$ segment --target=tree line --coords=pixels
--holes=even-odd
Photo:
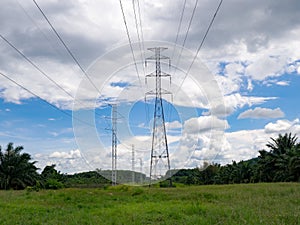
[[[24,189],[29,187],[34,190],[45,189],[57,189],[67,187],[74,187],[72,186],[80,187],[85,186],[94,187],[98,187],[109,184],[109,181],[102,176],[96,171],[92,171],[69,175],[67,174],[63,174],[55,169],[55,164],[51,165],[45,166],[41,173],[38,173],[39,168],[36,167],[36,161],[32,161],[31,156],[27,153],[22,153],[23,148],[22,146],[18,146],[14,148],[13,143],[9,143],[4,151],[2,151],[2,147],[0,145],[0,189],[8,190],[11,189],[17,190]]]
[[[230,164],[222,166],[218,164],[205,165],[206,170],[202,170],[199,168],[179,170],[173,177],[173,181],[186,184],[224,184],[245,183],[268,182],[300,182],[300,143],[297,143],[297,139],[296,135],[288,134],[284,135],[279,134],[278,138],[273,138],[266,144],[267,150],[264,149],[259,151],[259,156],[245,161],[243,160],[239,162],[234,161]]]
[[[191,169],[180,169],[172,178],[173,182],[190,185],[223,184],[243,183],[266,182],[300,182],[300,143],[297,143],[297,137],[287,133],[283,135],[279,134],[278,138],[273,138],[266,144],[267,150],[260,150],[258,157],[243,161],[238,162],[234,161],[230,164],[222,166],[218,164],[205,165],[205,170],[197,168]],[[36,189],[54,189],[66,187],[97,187],[109,185],[110,181],[103,177],[96,171],[92,171],[69,175],[63,174],[55,169],[55,165],[46,166],[41,173],[38,173],[38,169],[31,157],[28,153],[22,153],[23,147],[19,146],[14,148],[13,143],[9,143],[4,151],[0,148],[0,189],[23,189],[29,186]],[[132,171],[122,171],[130,181]],[[136,174],[136,178],[141,179],[146,179],[145,174]]]

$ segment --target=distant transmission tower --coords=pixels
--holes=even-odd
[[[135,151],[133,143],[132,145],[132,184],[136,183],[135,182]]]
[[[112,130],[111,128],[112,132],[112,184],[114,187],[117,183],[117,106],[116,104],[112,104],[112,114],[111,112]]]
[[[162,95],[166,94],[170,94],[172,93],[166,90],[161,87],[161,79],[164,77],[169,77],[171,83],[171,75],[168,74],[161,71],[161,60],[168,60],[170,66],[170,61],[169,57],[161,55],[161,52],[167,49],[163,47],[156,47],[154,48],[148,48],[148,50],[153,51],[154,55],[146,59],[146,63],[150,60],[155,61],[155,70],[153,73],[146,75],[146,80],[151,77],[155,78],[155,90],[150,91],[145,94],[147,95],[154,95],[155,97],[154,115],[153,119],[152,142],[151,152],[150,175],[150,185],[153,180],[158,180],[163,178],[170,169],[170,163],[165,123]],[[172,184],[170,178],[170,187]]]
[[[140,183],[143,184],[143,159],[141,158],[139,158],[140,164]]]

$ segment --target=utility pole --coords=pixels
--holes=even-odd
[[[117,106],[116,104],[112,104],[111,120],[112,122],[112,186],[115,186],[117,183]]]
[[[158,180],[164,177],[170,169],[170,163],[168,146],[165,123],[163,104],[162,95],[168,94],[172,94],[172,93],[162,88],[161,81],[162,78],[167,77],[171,80],[171,75],[168,74],[161,71],[161,60],[168,60],[170,67],[170,61],[169,57],[161,55],[161,52],[167,49],[163,47],[157,47],[153,48],[147,48],[155,54],[153,56],[146,59],[146,63],[151,60],[155,62],[155,70],[153,73],[146,75],[146,83],[148,78],[155,78],[155,89],[150,91],[145,94],[147,95],[155,95],[155,101],[153,121],[152,140],[150,170],[150,180],[149,187],[153,180]],[[170,186],[172,186],[172,182],[170,177]]]

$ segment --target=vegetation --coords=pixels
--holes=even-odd
[[[300,145],[297,141],[297,137],[290,134],[286,134],[284,135],[279,135],[276,139],[272,138],[270,142],[266,145],[269,149],[269,151],[263,150],[259,150],[259,157],[244,161],[236,162],[234,161],[230,164],[223,166],[216,164],[208,165],[205,170],[198,169],[200,168],[180,170],[173,178],[174,181],[186,184],[224,184],[245,183],[268,182],[300,182]]]
[[[71,188],[55,190],[42,190],[38,192],[25,190],[21,191],[0,191],[0,212],[1,224],[20,224],[24,225],[53,224],[108,224],[166,224],[179,225],[212,224],[299,224],[300,218],[300,183],[259,183],[257,184],[222,185],[191,186],[172,188],[158,188],[119,186],[103,188],[83,189],[75,189]]]
[[[87,188],[96,187],[105,187],[110,184],[111,184],[111,181],[108,180],[95,171],[91,171],[87,172],[84,172],[71,175],[65,175],[64,185],[67,187]]]
[[[37,162],[31,162],[31,156],[26,153],[21,153],[24,147],[20,146],[13,148],[13,143],[9,143],[5,151],[3,153],[0,145],[0,189],[24,189],[27,185],[31,186],[35,185],[38,178],[37,168],[34,164]]]
[[[259,156],[250,160],[237,162],[223,166],[218,164],[206,165],[205,171],[197,168],[180,170],[172,178],[176,188],[168,188],[168,181],[162,182],[151,187],[110,186],[110,182],[96,171],[85,172],[71,175],[63,174],[55,169],[55,165],[46,166],[40,174],[29,154],[20,152],[24,149],[20,146],[14,148],[12,143],[8,144],[7,149],[3,152],[0,146],[0,188],[7,191],[0,191],[0,224],[141,224],[280,224],[297,224],[300,220],[300,147],[296,137],[289,134],[281,135],[267,143],[268,151],[264,150],[259,151]],[[129,181],[134,178],[140,180],[148,180],[144,175],[136,172],[133,177],[132,171],[121,171],[117,174]],[[26,190],[14,191],[11,189],[25,189]]]
[[[236,162],[234,161],[230,164],[222,166],[218,164],[205,165],[206,169],[202,170],[198,168],[179,170],[176,174],[173,170],[167,172],[174,174],[172,178],[175,185],[181,183],[187,185],[229,184],[242,183],[273,182],[300,182],[300,145],[297,141],[297,137],[290,134],[280,135],[276,139],[272,138],[267,144],[269,151],[263,150],[259,150],[259,157],[244,161]],[[58,189],[66,187],[105,187],[111,182],[102,176],[109,177],[112,172],[108,170],[104,171],[91,171],[71,175],[63,174],[56,170],[54,165],[46,166],[39,175],[35,166],[35,162],[31,162],[31,156],[26,153],[21,153],[23,147],[19,146],[14,148],[12,143],[9,143],[6,150],[3,153],[0,146],[0,189],[23,189],[31,185],[36,190],[43,189]],[[122,181],[122,183],[133,183],[131,181],[148,183],[148,179],[145,174],[124,170],[117,171],[118,181]],[[161,183],[157,186],[164,187],[168,187],[170,182],[166,181]]]

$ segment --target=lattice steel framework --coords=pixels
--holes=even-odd
[[[146,95],[155,95],[155,101],[153,121],[152,140],[151,154],[150,171],[150,186],[152,181],[156,181],[165,177],[167,171],[170,170],[170,163],[168,145],[166,132],[164,112],[163,105],[162,95],[169,94],[172,93],[162,88],[162,78],[167,77],[171,80],[171,75],[168,74],[161,71],[161,60],[168,60],[170,65],[170,58],[162,55],[161,56],[161,52],[167,49],[163,47],[157,47],[153,48],[148,48],[148,50],[153,51],[154,55],[146,59],[146,63],[151,60],[155,62],[155,70],[153,73],[146,75],[146,83],[148,78],[155,78],[155,90],[152,90],[146,93]],[[171,178],[170,180],[170,186],[171,184]]]
[[[116,104],[112,104],[112,110],[111,115],[112,127],[111,131],[112,129],[112,184],[114,187],[117,183],[117,106]]]

